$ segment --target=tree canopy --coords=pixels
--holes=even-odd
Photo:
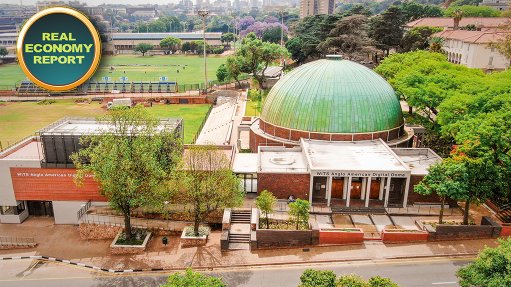
[[[167,37],[162,40],[161,39],[160,45],[162,48],[166,48],[170,51],[174,52],[179,49],[180,44],[181,46],[182,41],[178,38],[170,36],[168,37]]]
[[[0,57],[3,57],[7,55],[8,53],[8,51],[6,47],[0,47]]]
[[[493,8],[486,6],[464,5],[460,6],[451,6],[444,11],[444,16],[449,17],[454,17],[457,10],[461,11],[464,18],[465,17],[499,17],[501,14],[501,12]]]
[[[142,53],[142,56],[145,56],[145,52],[146,53],[154,48],[155,47],[151,44],[147,43],[140,43],[136,45],[134,49],[135,52],[139,52]]]
[[[175,273],[173,275],[169,276],[166,283],[159,287],[224,287],[228,286],[221,280],[223,279],[212,276],[207,275],[194,271],[190,268],[189,268],[183,272]]]

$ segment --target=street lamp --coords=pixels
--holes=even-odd
[[[204,65],[204,69],[205,87],[205,91],[206,95],[208,91],[207,69],[207,65],[206,54],[207,56],[206,47],[206,39],[205,35],[206,25],[206,19],[209,14],[209,11],[205,9],[200,9],[202,10],[198,10],[198,15],[202,18],[203,38],[203,47]]]

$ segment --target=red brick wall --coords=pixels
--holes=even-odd
[[[364,234],[362,230],[358,232],[333,231],[319,230],[319,242],[321,245],[340,244],[355,244],[359,243],[359,244],[363,243],[364,239]]]
[[[258,173],[258,193],[263,190],[267,190],[273,193],[277,198],[282,199],[287,199],[289,195],[293,195],[297,198],[309,200],[310,180],[310,174],[284,174],[262,173]]]
[[[414,186],[418,184],[424,177],[425,176],[411,176],[410,179],[409,191],[408,196],[408,204],[412,204],[416,202],[431,203],[441,203],[441,199],[440,198],[437,194],[423,195],[414,192]],[[451,199],[447,199],[445,203],[453,206],[457,204],[457,202],[456,201]]]
[[[382,234],[382,241],[385,243],[393,243],[414,242],[420,242],[427,241],[429,236],[430,235],[426,232],[391,232],[384,230]]]
[[[16,200],[38,200],[42,201],[46,200],[51,201],[55,200],[70,201],[85,201],[89,200],[96,201],[107,201],[104,197],[99,194],[99,186],[91,177],[85,178],[82,186],[77,187],[73,180],[76,174],[76,169],[61,169],[39,168],[10,168],[11,176]]]

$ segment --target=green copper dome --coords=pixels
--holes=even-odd
[[[326,133],[362,133],[389,130],[401,126],[403,122],[401,107],[393,88],[380,76],[365,66],[343,59],[338,56],[327,56],[327,58],[305,64],[293,70],[280,79],[270,91],[262,108],[261,119],[265,122],[282,127],[299,130]]]

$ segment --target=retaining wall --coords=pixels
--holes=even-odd
[[[319,245],[355,244],[362,244],[364,240],[364,233],[362,229],[358,228],[335,228],[331,229],[319,229]]]
[[[382,233],[382,241],[385,243],[393,243],[416,242],[422,242],[427,241],[429,237],[429,233],[425,231],[421,231],[405,230],[398,229],[388,230],[384,229]]]

